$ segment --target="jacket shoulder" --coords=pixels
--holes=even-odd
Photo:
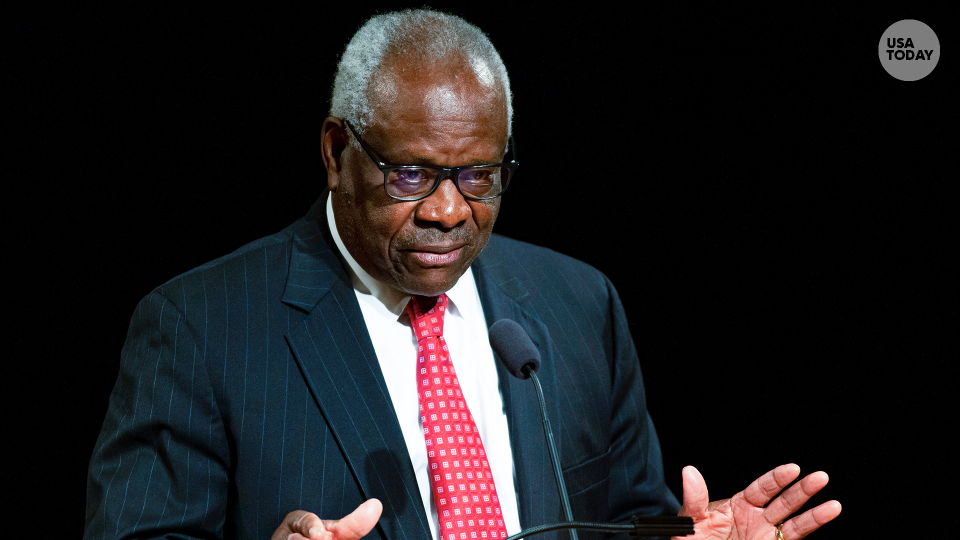
[[[228,309],[236,310],[237,306],[264,306],[281,297],[289,272],[290,262],[296,247],[298,233],[311,233],[300,220],[276,233],[249,242],[229,253],[186,271],[155,287],[141,300],[141,304],[152,298],[164,298],[183,313],[190,320],[200,313],[207,313],[211,322],[225,320]]]
[[[521,241],[493,233],[487,247],[505,257],[508,263],[521,267],[532,268],[553,269],[559,272],[592,275],[603,279],[605,274],[589,264],[564,254],[558,252],[552,249]]]
[[[289,252],[289,247],[299,229],[299,221],[274,234],[263,237],[245,244],[231,252],[194,268],[172,278],[163,284],[159,288],[167,287],[176,281],[191,277],[192,275],[213,269],[220,268],[227,272],[234,271],[239,262],[252,253],[258,253],[264,251],[270,251],[285,250]]]
[[[494,279],[502,283],[514,279],[520,279],[526,288],[532,292],[540,291],[545,287],[554,287],[561,284],[595,294],[606,296],[611,285],[606,276],[598,269],[582,261],[548,248],[494,234],[491,238],[481,257],[484,270],[494,275]]]

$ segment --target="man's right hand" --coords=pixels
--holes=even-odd
[[[300,510],[289,513],[272,536],[270,540],[357,540],[370,532],[377,522],[382,512],[382,503],[376,499],[369,499],[348,515],[339,520],[322,520],[312,513]]]

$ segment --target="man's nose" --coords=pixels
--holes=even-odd
[[[417,209],[416,217],[420,220],[436,223],[443,228],[449,229],[468,219],[472,213],[472,209],[456,187],[452,177],[444,178],[435,191],[421,202]]]

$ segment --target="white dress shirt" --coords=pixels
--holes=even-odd
[[[514,477],[514,467],[507,420],[483,311],[472,270],[468,269],[447,294],[449,301],[444,321],[444,335],[465,399],[477,425],[493,476],[508,535],[517,534],[520,528]],[[389,287],[370,276],[354,259],[343,244],[336,227],[331,195],[327,198],[326,215],[330,231],[338,249],[349,266],[353,286],[384,377],[416,476],[424,507],[429,520],[433,538],[438,539],[438,516],[427,471],[428,461],[420,417],[416,365],[417,343],[404,308],[411,297]]]

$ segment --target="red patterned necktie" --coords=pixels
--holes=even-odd
[[[507,534],[490,467],[476,425],[463,396],[443,335],[443,322],[448,300],[446,294],[435,297],[414,296],[406,307],[418,344],[417,382],[421,417],[427,452],[430,481],[438,513],[441,540],[474,540],[507,538]]]

